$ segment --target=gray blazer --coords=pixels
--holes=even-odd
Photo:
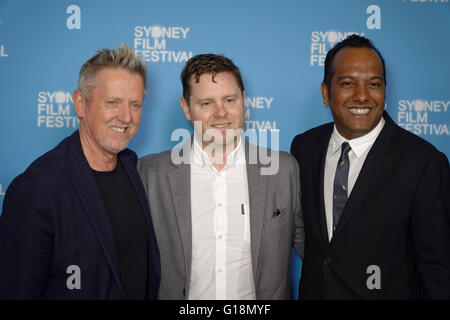
[[[294,248],[303,258],[304,240],[303,219],[300,201],[299,168],[296,160],[289,153],[277,152],[258,147],[245,143],[250,209],[250,225],[252,265],[257,300],[290,299],[290,270],[291,248]],[[190,278],[192,238],[191,217],[190,169],[189,163],[175,164],[171,157],[171,150],[162,153],[145,156],[138,161],[138,167],[148,198],[161,258],[161,281],[158,299],[184,300],[188,297]],[[249,156],[254,150],[263,152],[272,152],[271,156],[279,155],[279,171],[272,175],[262,175],[261,170],[268,167],[258,158],[252,165]],[[188,147],[183,150],[190,152],[190,141]],[[180,149],[173,152],[180,153]]]

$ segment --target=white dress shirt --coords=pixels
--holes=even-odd
[[[370,132],[360,137],[354,139],[348,140],[340,135],[335,126],[329,142],[326,157],[324,176],[324,193],[325,209],[329,241],[331,241],[333,233],[333,198],[334,180],[338,161],[341,155],[341,146],[343,142],[348,142],[351,148],[349,154],[349,160],[350,164],[349,168],[348,185],[348,197],[349,197],[358,177],[367,155],[378,136],[384,126],[385,122],[384,118],[381,119],[377,126]]]
[[[227,157],[227,164],[221,171],[217,171],[213,166],[207,154],[194,139],[191,155],[191,208],[192,230],[192,259],[190,281],[190,288],[187,299],[233,299],[237,300],[246,299],[255,299],[255,290],[253,278],[250,239],[249,199],[244,147],[244,143],[241,138],[238,145]]]

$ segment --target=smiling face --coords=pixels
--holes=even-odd
[[[382,63],[378,55],[373,50],[363,47],[359,48],[347,47],[339,51],[336,55],[332,64],[333,74],[329,88],[322,82],[321,89],[324,105],[330,105],[336,127],[339,133],[348,140],[362,136],[370,132],[379,123],[384,109],[385,101],[385,84]]]
[[[194,123],[201,120],[201,132],[195,132],[201,134],[203,138],[203,147],[208,144],[212,133],[217,132],[222,134],[220,141],[213,140],[218,144],[229,145],[236,142],[235,138],[240,132],[244,124],[244,102],[245,92],[241,91],[233,75],[228,72],[223,72],[216,74],[213,79],[211,72],[200,75],[198,83],[193,77],[190,79],[191,93],[188,102],[184,97],[179,100],[186,118],[193,123],[195,129],[199,131]]]
[[[114,157],[121,151],[125,149],[138,130],[140,122],[144,92],[144,83],[142,77],[136,73],[131,73],[123,69],[117,68],[107,68],[98,72],[96,76],[96,86],[92,87],[88,100],[79,90],[75,90],[73,98],[77,114],[80,119],[80,124],[79,129],[82,146],[87,158],[93,157],[99,159],[103,157]]]

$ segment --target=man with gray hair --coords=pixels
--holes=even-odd
[[[146,66],[125,44],[116,50],[102,49],[82,66],[79,77],[78,88],[73,94],[73,102],[80,122],[79,129],[53,149],[34,161],[23,173],[13,180],[6,193],[0,218],[0,299],[156,299],[160,277],[160,260],[152,222],[143,186],[136,169],[137,155],[126,147],[139,128],[142,106],[146,88]]]

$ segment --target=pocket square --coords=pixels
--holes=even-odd
[[[283,209],[275,209],[273,212],[273,218],[274,218],[287,211],[285,208],[281,208]]]

